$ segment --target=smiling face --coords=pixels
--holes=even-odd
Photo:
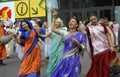
[[[22,22],[22,27],[23,27],[26,32],[29,28],[28,24],[26,22]]]
[[[90,19],[91,24],[96,24],[97,23],[97,19],[96,16],[91,16]]]
[[[48,23],[46,22],[44,22],[43,25],[44,28],[48,28]]]
[[[60,27],[61,26],[61,22],[57,21],[55,22],[56,26],[56,27]]]
[[[20,26],[19,22],[18,22],[14,24],[16,26],[14,27],[19,27]]]
[[[69,28],[72,29],[74,28],[75,30],[78,26],[77,22],[73,17],[69,22]]]
[[[63,23],[61,19],[59,18],[58,17],[55,21],[55,23],[56,27],[60,27],[63,26]]]

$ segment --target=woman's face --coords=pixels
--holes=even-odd
[[[61,22],[57,21],[55,21],[55,23],[56,27],[60,27],[61,26]]]
[[[69,27],[70,29],[75,28],[77,28],[78,25],[76,20],[75,19],[71,19],[69,22]]]
[[[20,26],[18,22],[16,24],[15,22],[15,27],[19,27]]]
[[[90,22],[93,24],[97,23],[97,18],[95,16],[91,16],[90,18]]]
[[[47,22],[44,22],[43,25],[44,28],[47,28],[48,26]]]
[[[26,22],[22,22],[22,27],[23,27],[26,32],[29,28],[28,24]]]

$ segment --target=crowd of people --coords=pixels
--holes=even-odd
[[[33,20],[24,20],[17,22],[19,21],[12,22],[9,18],[7,21],[3,21],[1,16],[0,21],[0,37],[3,37],[9,35],[13,36],[13,38],[6,44],[3,43],[1,39],[0,40],[0,65],[6,65],[3,60],[5,60],[5,58],[10,58],[14,51],[18,54],[18,58],[20,59],[21,63],[20,68],[18,72],[18,77],[40,77],[40,67],[46,65],[47,65],[46,73],[46,77],[79,77],[81,72],[81,68],[82,66],[81,64],[84,52],[85,51],[87,51],[91,60],[92,61],[91,66],[87,74],[86,73],[86,77],[112,77],[115,75],[120,73],[120,71],[115,71],[119,69],[120,69],[120,61],[118,57],[117,56],[118,52],[120,52],[120,25],[115,21],[108,21],[107,18],[99,19],[94,15],[91,15],[88,19],[83,21],[79,21],[77,17],[73,16],[69,21],[67,26],[64,25],[62,20],[58,17],[58,13],[56,11],[51,15],[53,16],[52,23],[51,25],[48,25],[47,21],[43,22],[39,19]],[[119,68],[113,68],[117,66]]]

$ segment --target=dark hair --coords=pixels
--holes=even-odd
[[[79,25],[79,20],[77,18],[73,17],[70,19],[75,19],[78,25]]]
[[[33,28],[32,23],[28,20],[23,20],[22,22],[21,20],[21,25],[20,23],[21,27],[23,22],[27,23],[30,29],[32,29]]]
[[[87,24],[91,21],[89,20],[91,19],[87,18],[83,21],[85,21],[84,25],[87,26]]]
[[[41,21],[37,21],[37,24],[40,26],[38,27],[42,27],[43,22]]]
[[[89,16],[89,20],[90,22],[90,17],[94,16],[97,17],[95,14],[96,13],[91,13]]]
[[[14,25],[17,23],[18,23],[20,22],[16,21],[15,20]]]

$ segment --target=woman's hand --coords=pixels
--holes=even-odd
[[[54,19],[56,19],[58,15],[58,12],[54,11],[53,14],[52,14]]]
[[[41,37],[42,37],[42,34],[37,34]]]
[[[76,44],[80,43],[76,40],[78,39],[72,38],[72,42]]]
[[[110,48],[111,53],[114,52],[114,47],[112,45]]]
[[[15,38],[15,40],[19,45],[21,42],[22,41],[18,38]]]
[[[12,33],[9,35],[11,35],[15,38],[17,38],[18,35],[16,34]]]
[[[84,49],[84,45],[82,44],[79,43],[81,42],[78,42],[76,38],[72,38],[72,42],[76,44],[80,49]]]

